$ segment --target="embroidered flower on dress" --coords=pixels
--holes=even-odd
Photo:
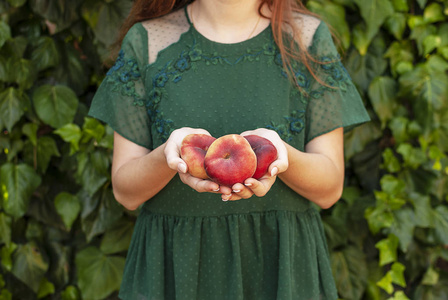
[[[287,142],[291,142],[294,136],[300,134],[303,130],[305,126],[305,120],[304,122],[305,114],[305,110],[296,110],[291,113],[290,117],[289,115],[284,117],[285,122],[281,124],[272,123],[265,128],[276,131],[283,140]]]
[[[166,73],[161,73],[163,72],[156,74],[155,78],[154,83],[156,87],[164,87],[166,82],[168,81],[168,77]]]
[[[298,85],[302,88],[307,89],[309,86],[309,80],[307,76],[303,73],[300,71],[296,71],[295,73],[295,77]]]
[[[112,91],[119,91],[122,95],[134,98],[134,105],[142,106],[144,102],[142,98],[136,91],[135,86],[135,82],[141,78],[137,62],[134,58],[125,58],[125,54],[123,50],[120,50],[116,61],[114,65],[109,70],[106,75],[106,81],[112,85]]]
[[[189,57],[185,57],[182,53],[182,56],[175,62],[174,67],[178,70],[182,72],[186,71],[186,70],[190,69],[191,65],[190,64]]]
[[[189,56],[191,62],[192,60],[192,62],[201,60],[202,56],[202,52],[201,50],[194,47],[191,51],[190,50],[188,54]]]

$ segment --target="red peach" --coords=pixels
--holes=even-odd
[[[252,177],[255,179],[259,179],[268,172],[268,169],[272,162],[274,162],[277,158],[277,150],[270,140],[257,135],[248,135],[244,136],[251,146],[256,155],[257,159],[257,167],[255,172]]]
[[[192,176],[203,179],[208,179],[207,175],[204,168],[204,158],[209,147],[217,138],[204,134],[191,134],[186,136],[183,140],[181,144],[181,157],[186,163],[188,167],[188,171]]]
[[[215,140],[210,146],[205,156],[204,165],[206,172],[210,179],[218,184],[230,187],[237,183],[243,183],[247,178],[251,178],[256,170],[257,160],[256,156],[249,143],[244,137],[236,134],[229,134],[221,137]]]

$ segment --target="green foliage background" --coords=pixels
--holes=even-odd
[[[112,146],[112,129],[86,116],[92,96],[108,69],[102,63],[108,60],[108,48],[113,41],[119,25],[129,9],[131,0],[0,0],[0,299],[89,299],[116,299],[136,214],[125,210],[116,203],[111,192],[110,173]],[[309,0],[306,5],[330,24],[338,37],[345,64],[364,99],[373,120],[346,135],[346,187],[342,199],[330,210],[321,211],[329,244],[335,277],[342,299],[448,299],[448,72],[448,0]]]

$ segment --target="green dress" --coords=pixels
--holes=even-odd
[[[301,89],[296,88],[287,78],[278,49],[274,42],[270,26],[251,39],[236,44],[223,44],[209,40],[196,31],[183,10],[175,12],[188,25],[177,38],[154,55],[151,45],[168,33],[161,32],[148,34],[151,23],[138,23],[131,28],[124,40],[116,62],[99,88],[91,106],[90,115],[107,123],[118,133],[137,144],[153,150],[166,141],[172,130],[186,126],[206,129],[215,137],[260,128],[274,129],[287,143],[302,151],[309,140],[339,127],[349,128],[369,120],[361,99],[347,72],[341,63],[327,27],[323,22],[318,25],[310,41],[309,52],[326,63],[317,66],[316,73],[326,85],[317,82],[302,64],[296,63],[293,70]],[[176,175],[162,191],[142,205],[134,230],[119,295],[122,299],[169,300],[225,300],[248,300],[337,299],[337,293],[331,269],[328,251],[320,216],[310,201],[299,195],[278,179],[265,197],[223,203],[219,194],[199,193],[182,183]],[[182,20],[177,20],[173,26],[181,26]]]

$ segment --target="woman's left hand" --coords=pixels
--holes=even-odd
[[[241,133],[242,136],[253,135],[257,135],[265,138],[271,141],[277,150],[278,156],[276,160],[270,165],[266,174],[257,180],[253,178],[249,178],[245,180],[244,184],[238,183],[232,186],[232,194],[222,195],[222,199],[225,201],[231,201],[250,198],[254,195],[261,197],[267,194],[267,193],[275,182],[277,175],[287,170],[289,165],[287,149],[283,141],[275,131],[263,128],[258,129]]]

